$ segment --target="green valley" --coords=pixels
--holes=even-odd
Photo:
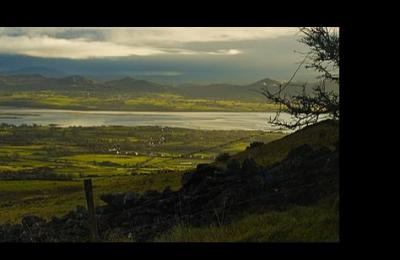
[[[98,196],[107,191],[124,191],[131,190],[144,191],[154,187],[163,188],[167,186],[180,187],[180,176],[184,171],[195,168],[197,164],[211,162],[219,154],[224,152],[235,153],[244,149],[252,142],[268,142],[283,137],[283,133],[268,133],[260,131],[212,131],[177,128],[145,127],[73,127],[65,128],[42,126],[16,126],[2,124],[0,128],[0,189],[1,209],[0,222],[17,221],[25,214],[37,214],[44,217],[48,217],[67,212],[77,205],[84,205],[84,200],[81,180],[88,177],[95,178],[95,191]]]

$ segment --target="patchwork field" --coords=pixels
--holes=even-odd
[[[279,107],[270,103],[259,101],[251,101],[227,99],[221,99],[189,98],[173,94],[163,94],[159,93],[150,95],[134,95],[130,94],[124,95],[110,95],[90,94],[89,97],[87,92],[78,93],[64,93],[48,91],[40,91],[32,92],[27,91],[21,92],[3,93],[0,97],[0,106],[28,107],[35,108],[71,109],[90,110],[112,110],[135,111],[223,111],[239,112],[274,111]]]
[[[0,222],[18,222],[23,215],[34,214],[47,218],[63,214],[79,205],[85,205],[82,180],[85,176],[93,178],[96,205],[100,205],[99,196],[104,193],[133,191],[140,192],[150,189],[161,190],[168,186],[175,190],[180,187],[180,177],[183,172],[194,167],[199,163],[212,162],[217,155],[224,152],[235,153],[244,150],[250,143],[258,141],[266,143],[284,137],[283,133],[268,133],[260,131],[214,131],[153,127],[77,127],[63,128],[43,126],[14,126],[2,124],[0,129]]]

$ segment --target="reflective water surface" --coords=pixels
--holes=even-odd
[[[80,111],[66,110],[44,109],[12,108],[8,107],[0,107],[0,123],[15,124],[15,125],[28,124],[48,125],[53,124],[63,127],[76,126],[99,126],[108,125],[131,126],[152,126],[177,127],[197,129],[218,130],[262,130],[267,131],[276,129],[268,123],[268,118],[276,114],[272,112],[142,112],[120,111]],[[290,116],[287,114],[281,114],[281,118],[289,120]]]

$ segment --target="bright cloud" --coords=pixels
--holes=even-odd
[[[248,28],[244,27],[214,28],[204,28],[196,27],[192,28],[182,27],[148,28],[60,28],[55,27],[51,28],[0,28],[0,53],[20,54],[37,57],[79,59],[134,56],[171,55],[237,55],[244,52],[235,47],[235,42],[262,39],[274,39],[282,36],[293,35],[297,32],[297,28]],[[187,46],[191,43],[213,43],[214,42],[223,42],[232,43],[232,48],[226,49],[213,49],[211,44],[209,51],[198,51]]]
[[[281,36],[294,35],[298,30],[297,28],[283,27],[206,27],[189,27],[149,28],[117,28],[104,30],[104,34],[113,41],[123,43],[137,43],[160,44],[176,44],[200,42],[223,42],[240,41],[261,39],[276,38]]]
[[[144,56],[160,54],[165,53],[161,50],[149,47],[136,47],[126,46],[108,42],[93,41],[89,41],[85,39],[59,39],[46,36],[37,36],[33,37],[23,36],[11,37],[7,36],[0,37],[0,53],[13,53],[37,57],[54,58],[60,58],[81,59],[105,57],[121,57],[133,55]]]

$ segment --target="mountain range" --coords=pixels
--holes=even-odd
[[[0,75],[0,91],[5,92],[36,91],[47,91],[66,92],[70,93],[82,91],[94,92],[94,94],[128,94],[139,95],[155,93],[164,93],[179,95],[189,98],[222,99],[253,100],[265,100],[260,92],[263,88],[267,87],[273,91],[277,91],[282,82],[267,78],[245,85],[223,84],[225,83],[215,84],[189,84],[189,83],[173,86],[165,84],[161,84],[145,80],[128,77],[124,77],[120,79],[102,82],[94,80],[85,76],[75,75],[63,77],[49,77],[38,74],[8,75]],[[293,82],[285,89],[285,93],[292,94],[301,91],[303,83],[297,82]],[[310,91],[316,83],[307,84],[306,91]],[[339,89],[333,84],[328,84],[328,89]]]

